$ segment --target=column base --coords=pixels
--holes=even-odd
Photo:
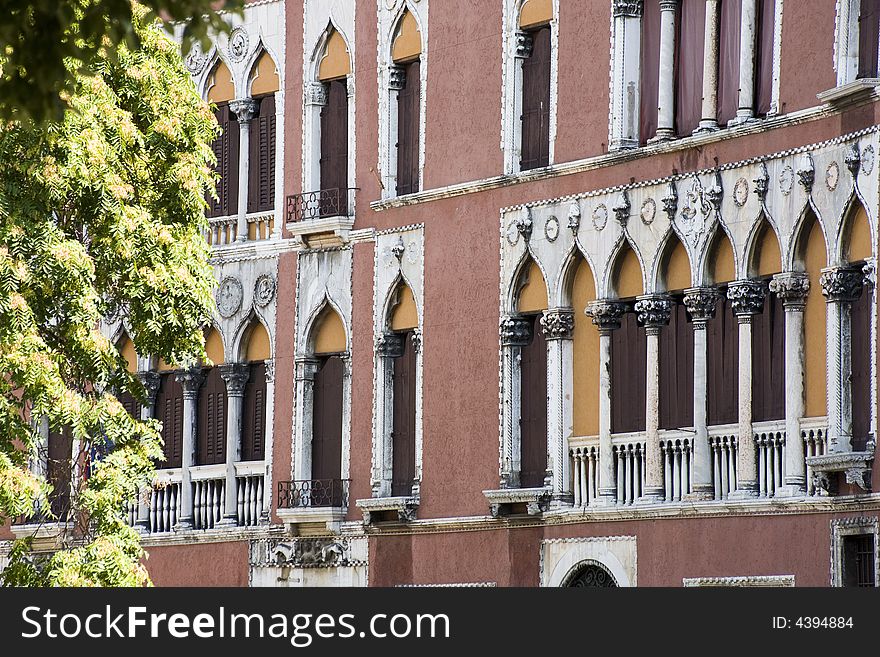
[[[612,507],[617,506],[616,489],[610,489],[604,490],[600,489],[598,495],[590,502],[589,507],[609,508]]]
[[[138,521],[133,528],[137,531],[139,535],[144,536],[150,534],[149,521]]]
[[[714,500],[714,487],[710,485],[708,486],[694,486],[692,492],[687,494],[682,497],[682,500],[688,502],[709,501]]]
[[[647,504],[657,504],[665,501],[665,492],[662,487],[650,488],[646,487],[641,497],[637,500],[636,504],[642,505]]]
[[[791,498],[806,497],[806,486],[805,482],[800,482],[798,483],[787,483],[775,492],[775,497],[780,498]]]
[[[218,527],[234,527],[238,526],[238,519],[237,515],[224,515],[222,519],[214,526]]]
[[[568,508],[573,506],[573,494],[564,492],[556,492],[552,494],[549,509],[555,509]]]
[[[750,111],[747,115],[746,113],[741,114],[738,112],[736,117],[732,118],[728,123],[728,127],[732,127],[739,126],[758,121],[758,120]]]
[[[716,120],[701,120],[697,128],[693,131],[692,135],[699,135],[717,131],[720,129]]]
[[[759,492],[757,482],[741,482],[735,491],[731,492],[727,499],[732,500],[744,500],[759,498]]]
[[[661,143],[675,139],[675,134],[673,129],[669,128],[658,128],[655,136],[647,140],[647,144],[651,145],[652,144]]]
[[[193,521],[191,517],[182,517],[178,519],[178,522],[173,526],[174,531],[185,531],[193,529]]]

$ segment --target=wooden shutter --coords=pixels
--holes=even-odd
[[[211,465],[225,462],[226,426],[227,417],[226,406],[226,387],[218,367],[207,368],[205,379],[199,389],[197,427],[196,456],[195,465]]]
[[[157,466],[164,468],[181,468],[182,460],[183,399],[183,392],[174,372],[161,373],[159,390],[157,394],[155,410],[155,417],[162,422],[162,435],[164,443],[163,449],[166,460]]]
[[[721,0],[719,32],[720,36],[719,49],[717,109],[717,119],[720,126],[724,126],[736,116],[739,103],[739,73],[741,0]]]
[[[871,350],[870,332],[871,318],[871,291],[865,287],[860,296],[851,306],[851,350],[852,424],[853,450],[860,451],[865,449],[870,429],[871,383],[870,372]]]
[[[53,487],[49,500],[52,514],[61,519],[66,517],[70,504],[70,487],[73,455],[72,450],[72,433],[69,427],[65,427],[59,432],[50,432],[48,437],[47,454],[47,480]]]
[[[872,78],[878,76],[878,38],[880,30],[880,0],[860,0],[860,10],[858,22],[859,36],[859,55],[858,78]]]
[[[249,124],[248,202],[247,213],[271,211],[274,207],[275,185],[276,128],[275,99],[274,93],[259,99],[259,114]]]
[[[218,104],[215,115],[221,130],[220,136],[213,142],[212,147],[216,160],[215,170],[219,176],[217,183],[217,201],[209,197],[209,204],[208,217],[230,216],[237,213],[238,197],[239,145],[239,126],[237,120],[230,110],[227,102]]]
[[[529,345],[521,348],[520,440],[520,452],[521,460],[520,485],[525,488],[539,487],[543,486],[547,467],[547,346],[537,315],[530,317],[532,324],[532,338]]]
[[[640,70],[640,109],[639,113],[640,133],[640,143],[644,144],[656,135],[658,114],[659,96],[660,23],[660,7],[659,0],[645,0],[644,5],[641,31]]]
[[[659,364],[660,383],[659,390],[659,426],[663,429],[674,429],[693,426],[693,362],[694,358],[693,333],[689,324],[687,312],[683,304],[677,303],[671,313],[669,325],[661,329],[660,337]]]
[[[328,85],[328,102],[321,112],[321,130],[320,187],[326,193],[332,193],[336,190],[344,190],[348,188],[348,98],[346,80],[333,80]],[[338,203],[328,201],[325,205],[338,215]]]
[[[766,116],[772,105],[773,51],[775,29],[775,17],[776,5],[775,0],[758,0],[757,9],[757,28],[756,41],[757,45],[755,75],[755,115],[760,116]]]
[[[708,357],[707,367],[708,389],[708,422],[711,426],[738,422],[738,324],[732,310],[731,302],[724,297],[717,307],[716,316],[707,323],[707,345]]]
[[[775,294],[771,294],[765,301],[763,313],[752,318],[752,419],[756,422],[785,419],[785,384],[784,377],[785,363],[784,359],[785,343],[785,319],[782,301]]]
[[[341,480],[342,428],[343,402],[343,385],[344,363],[338,355],[322,359],[314,379],[312,425],[312,479],[321,480]]]
[[[123,407],[134,419],[140,420],[140,412],[141,408],[140,404],[134,396],[127,392],[123,392],[116,396],[118,400],[122,405]]]
[[[524,171],[549,165],[550,84],[551,36],[550,27],[543,27],[530,33],[533,41],[531,56],[523,61],[522,133],[520,169]]]
[[[702,117],[702,93],[706,4],[705,0],[682,0],[678,13],[675,55],[675,128],[677,135],[684,137],[692,134],[697,128]]]
[[[415,475],[415,432],[416,428],[415,417],[416,391],[416,356],[412,341],[412,332],[408,331],[403,336],[403,354],[394,360],[393,371],[393,418],[392,457],[392,496],[410,496]]]
[[[417,60],[406,65],[405,70],[405,87],[398,92],[398,132],[397,155],[397,195],[411,194],[419,191],[420,94],[420,62]]]
[[[241,460],[246,461],[254,461],[263,460],[265,456],[266,418],[266,396],[267,392],[266,379],[266,370],[264,361],[249,364],[249,377],[245,388],[241,451]]]
[[[620,328],[612,333],[611,393],[612,433],[619,433],[645,430],[646,394],[646,351],[647,343],[645,330],[638,325],[637,314],[633,312],[628,312],[623,315]]]

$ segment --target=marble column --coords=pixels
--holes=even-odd
[[[717,113],[719,42],[720,8],[720,0],[706,0],[706,8],[704,42],[704,60],[702,86],[702,101],[701,120],[694,134],[718,130]]]
[[[643,10],[643,2],[639,0],[613,0],[612,8],[613,22],[612,80],[611,113],[612,120],[611,137],[609,147],[611,151],[639,147],[640,68],[641,62],[641,30]]]
[[[238,526],[238,495],[235,465],[241,458],[241,448],[242,424],[245,387],[249,377],[249,368],[247,364],[239,363],[228,363],[220,366],[220,373],[226,384],[227,406],[225,497],[225,507],[220,525],[225,526]]]
[[[274,392],[275,388],[275,359],[266,359],[265,364],[266,390],[266,442],[264,450],[264,459],[266,466],[263,490],[263,505],[261,515],[261,523],[266,525],[270,522],[274,476],[273,470],[274,462],[274,428],[275,406]]]
[[[155,402],[162,376],[156,371],[140,371],[137,375],[146,392],[146,404],[141,405],[141,420],[147,420],[155,417]],[[149,504],[152,487],[142,490],[138,496],[136,529],[143,534],[149,532]]]
[[[828,422],[827,435],[828,453],[852,452],[852,439],[851,336],[851,305],[862,293],[864,275],[859,268],[842,266],[823,269],[820,278],[823,293],[827,302],[826,324],[827,330],[827,414]]]
[[[766,289],[764,282],[752,280],[733,281],[728,287],[727,296],[738,321],[738,415],[737,450],[737,490],[730,495],[731,499],[756,497],[758,493],[757,466],[757,454],[752,425],[752,318],[763,311]]]
[[[318,369],[319,362],[315,357],[300,355],[295,358],[295,408],[296,426],[293,449],[291,473],[291,478],[296,481],[311,480],[311,455],[314,379]]]
[[[182,455],[180,494],[180,515],[175,529],[190,529],[193,525],[193,496],[191,474],[191,468],[194,464],[196,444],[197,416],[197,401],[199,389],[204,378],[199,367],[194,367],[189,369],[178,372],[176,376],[183,389],[183,400]]]
[[[532,338],[530,323],[521,317],[509,315],[502,318],[500,324],[500,332],[502,355],[503,398],[502,415],[503,432],[502,439],[502,451],[500,457],[500,488],[518,488],[520,484],[521,457],[520,452],[520,416],[521,380],[520,357],[521,349],[529,344]]]
[[[559,308],[545,311],[540,320],[542,331],[547,342],[548,416],[547,448],[548,458],[547,468],[551,484],[553,505],[569,505],[573,497],[570,478],[570,462],[568,446],[568,439],[572,434],[572,406],[573,372],[572,368],[573,350],[574,312],[569,308]]]
[[[598,495],[595,501],[595,505],[615,505],[617,491],[614,456],[611,435],[611,346],[612,332],[621,327],[621,318],[626,308],[625,304],[612,300],[599,300],[591,303],[585,311],[599,331],[600,338],[599,369],[599,474]]]
[[[674,75],[676,27],[676,13],[680,0],[660,0],[660,9],[661,15],[659,71],[658,86],[658,119],[656,136],[650,141],[662,141],[671,139],[675,136],[674,123],[675,111]]]
[[[756,0],[741,0],[740,47],[739,80],[739,103],[735,123],[744,123],[754,118],[755,80],[755,68],[757,5]]]
[[[770,283],[770,290],[782,300],[785,313],[785,411],[786,432],[783,487],[775,494],[779,496],[794,497],[804,495],[806,491],[806,470],[804,446],[801,434],[801,419],[804,415],[805,408],[804,385],[804,310],[810,286],[808,274],[800,272],[787,272],[776,275]]]
[[[235,114],[239,124],[239,167],[237,223],[235,242],[245,242],[248,237],[248,230],[246,217],[248,204],[249,172],[249,154],[250,122],[257,114],[259,107],[258,102],[251,98],[232,100],[229,105],[231,111]]]
[[[642,498],[643,502],[658,502],[664,500],[664,472],[659,433],[659,339],[662,328],[668,324],[674,303],[670,298],[660,295],[647,295],[638,298],[635,305],[635,310],[638,314],[639,322],[644,326],[647,338],[646,359],[646,398],[645,402],[646,478]]]
[[[711,287],[701,287],[685,290],[684,303],[692,319],[694,350],[693,361],[694,371],[693,408],[694,434],[692,449],[694,462],[692,491],[686,498],[690,500],[709,500],[714,498],[714,487],[712,477],[712,464],[708,433],[708,383],[707,365],[708,359],[707,336],[707,324],[714,316],[719,295],[716,289]]]
[[[388,497],[392,495],[393,460],[393,391],[394,359],[401,357],[404,351],[403,334],[383,333],[378,337],[375,345],[377,366],[375,376],[377,406],[376,411],[376,440],[372,481],[373,497]]]

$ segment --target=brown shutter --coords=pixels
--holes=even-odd
[[[134,396],[127,392],[123,392],[116,396],[118,400],[129,415],[135,419],[140,420],[140,411],[141,407],[140,404]]]
[[[724,126],[736,116],[739,102],[739,73],[741,0],[722,0],[721,4],[719,34],[720,34],[717,108],[717,119],[720,126]]]
[[[678,302],[671,313],[669,325],[661,329],[660,338],[659,365],[660,381],[659,394],[659,426],[663,429],[673,429],[693,426],[693,333],[690,329],[686,308]]]
[[[706,4],[705,0],[683,0],[680,5],[678,16],[675,61],[675,133],[681,137],[691,135],[698,126],[702,115],[702,92]]]
[[[707,345],[708,357],[707,367],[708,389],[708,421],[710,425],[728,424],[737,422],[738,418],[738,323],[733,313],[731,303],[725,298],[717,305],[716,316],[707,324]]]
[[[859,57],[858,78],[872,78],[878,76],[878,38],[880,30],[880,0],[860,0],[859,29]]]
[[[415,440],[416,368],[416,354],[412,342],[412,331],[403,334],[403,354],[394,360],[393,371],[393,407],[392,466],[392,495],[410,495],[412,491],[412,484],[415,477]]]
[[[522,347],[521,354],[520,442],[521,460],[520,485],[525,488],[543,487],[547,466],[547,348],[537,315],[530,317],[532,324],[532,340],[528,346]]]
[[[530,32],[533,43],[531,56],[523,62],[522,141],[520,169],[524,171],[549,165],[550,83],[550,72],[551,32],[548,26]]]
[[[417,60],[405,65],[405,87],[398,92],[398,132],[397,155],[397,195],[411,194],[419,191],[419,141],[420,129],[420,62]]]
[[[275,139],[276,131],[275,100],[274,93],[257,99],[259,103],[259,114],[249,123],[248,208],[248,213],[269,211],[274,208],[275,174]]]
[[[249,377],[245,387],[244,398],[243,424],[241,435],[241,460],[246,461],[255,461],[262,460],[265,455],[266,411],[266,372],[265,363],[261,362],[249,364]]]
[[[865,450],[870,428],[871,384],[870,372],[871,352],[870,330],[871,318],[871,290],[864,288],[860,296],[851,306],[851,349],[852,423],[853,449],[857,451]]]
[[[218,104],[215,115],[221,130],[221,135],[212,143],[212,148],[217,161],[215,169],[219,176],[217,183],[217,200],[209,199],[209,217],[227,216],[237,213],[238,195],[239,143],[239,128],[237,120],[230,110],[227,102]]]
[[[659,0],[645,0],[643,12],[642,26],[640,79],[640,142],[643,144],[656,135],[659,98],[660,19],[660,7]]]
[[[346,80],[336,80],[328,84],[328,103],[321,111],[321,131],[320,188],[332,198],[322,205],[334,214],[338,214],[339,204],[331,200],[339,197],[335,191],[348,189],[348,98]]]
[[[155,417],[162,422],[162,435],[164,442],[163,450],[166,458],[158,467],[167,468],[181,468],[182,460],[183,399],[183,391],[181,386],[177,381],[175,372],[166,372],[161,374],[159,390],[157,394],[155,410]]]
[[[312,425],[312,479],[321,480],[341,480],[342,429],[343,401],[343,385],[344,363],[338,355],[322,359],[314,379]]]
[[[69,510],[70,500],[70,487],[73,455],[72,450],[72,433],[69,427],[64,427],[61,432],[50,432],[48,437],[47,456],[47,481],[53,486],[53,490],[49,497],[51,513],[60,519],[65,518]]]
[[[611,424],[613,433],[645,431],[646,393],[646,334],[644,329],[638,325],[637,314],[633,312],[625,312],[621,321],[621,328],[612,332],[612,339]]]
[[[763,313],[752,318],[752,419],[756,422],[785,419],[785,383],[784,379],[785,319],[782,301],[775,294],[771,294],[765,301]]]
[[[198,402],[197,447],[195,465],[211,465],[225,462],[226,424],[227,417],[226,408],[226,387],[218,367],[207,368],[205,379],[200,387]]]
[[[764,116],[770,111],[772,100],[773,50],[775,27],[775,0],[758,0],[757,13],[757,45],[755,75],[755,112],[757,116]]]

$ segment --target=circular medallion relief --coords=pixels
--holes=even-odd
[[[601,204],[595,208],[592,214],[592,222],[596,230],[600,231],[604,229],[607,224],[608,216],[608,212],[607,207],[603,204]]]
[[[832,161],[828,166],[826,170],[825,180],[827,188],[831,191],[833,191],[837,188],[840,176],[840,169],[838,164],[836,161]]]
[[[516,224],[516,220],[512,220],[508,225],[505,232],[506,238],[510,245],[515,246],[519,239],[520,234]]]
[[[188,71],[194,76],[200,74],[207,63],[208,57],[203,52],[198,42],[192,44],[190,50],[185,59],[185,65]]]
[[[233,277],[226,277],[220,283],[217,290],[215,298],[219,314],[225,318],[231,317],[240,309],[243,297],[243,290],[241,282],[237,279]]]
[[[749,186],[748,181],[744,178],[740,178],[735,184],[733,196],[735,204],[739,207],[743,207],[748,200]]]
[[[229,38],[229,49],[230,57],[234,62],[238,62],[244,59],[248,51],[249,39],[247,31],[242,27],[237,27],[232,32]]]
[[[276,278],[270,274],[263,274],[257,278],[254,294],[255,302],[259,307],[265,307],[273,300],[276,292]]]
[[[558,238],[560,230],[559,221],[555,216],[550,216],[545,223],[545,234],[549,242],[554,242]]]
[[[656,202],[651,198],[647,198],[641,206],[640,215],[642,223],[646,225],[650,225],[656,217]]]
[[[875,161],[875,155],[873,146],[869,145],[862,150],[861,159],[861,163],[862,171],[866,174],[870,174],[873,169]]]
[[[779,178],[780,190],[785,195],[789,195],[792,191],[794,180],[794,173],[792,168],[790,165],[786,165],[780,173]]]

